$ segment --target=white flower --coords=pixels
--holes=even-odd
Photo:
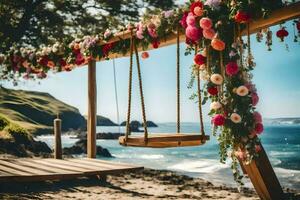
[[[201,72],[200,70],[200,79],[206,81],[208,81],[210,77],[206,70],[202,70]]]
[[[239,86],[236,90],[237,95],[241,96],[245,96],[248,95],[249,91],[247,87],[243,86]]]
[[[222,104],[218,102],[212,102],[210,105],[210,109],[213,110],[217,110],[221,108],[222,106]]]
[[[223,82],[223,77],[219,74],[215,74],[211,75],[210,79],[212,83],[214,83],[216,85],[221,85]]]
[[[236,113],[232,113],[230,117],[231,121],[235,123],[240,123],[241,121],[242,120],[240,115]]]

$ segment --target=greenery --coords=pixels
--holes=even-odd
[[[60,0],[51,0],[47,1],[41,0],[2,0],[0,3],[0,53],[8,50],[13,44],[20,45],[29,45],[34,47],[38,47],[42,44],[46,44],[53,43],[57,41],[61,42],[65,39],[70,40],[76,37],[88,34],[94,35],[100,32],[104,32],[107,28],[113,29],[123,25],[129,21],[138,21],[139,11],[142,7],[169,9],[174,6],[173,0],[166,0],[162,1],[156,0],[144,0],[140,1],[130,0],[72,0],[68,1]]]

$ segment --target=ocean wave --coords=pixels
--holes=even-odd
[[[296,152],[292,152],[288,151],[290,152],[276,151],[270,151],[269,155],[270,153],[270,156],[286,156],[295,155]]]
[[[143,154],[139,155],[135,154],[130,154],[126,153],[128,154],[113,154],[114,157],[119,158],[132,158],[143,159],[150,160],[163,159],[164,157],[164,155],[160,154]]]
[[[202,159],[203,160],[193,161],[188,161],[182,162],[178,164],[173,165],[168,167],[168,169],[174,170],[185,171],[183,172],[202,173],[212,173],[220,170],[226,168],[230,167],[229,166],[228,164],[220,164],[218,160]]]

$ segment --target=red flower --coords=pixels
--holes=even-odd
[[[197,2],[193,2],[190,7],[190,12],[192,12],[195,16],[196,14],[194,11],[195,8],[198,7],[202,10],[203,10],[203,3],[199,1],[195,1]]]
[[[153,48],[156,49],[159,47],[160,43],[158,40],[154,40],[152,43]]]
[[[243,11],[239,10],[234,17],[235,21],[238,23],[247,23],[249,22],[251,18],[249,14]]]
[[[216,114],[213,118],[212,121],[215,126],[223,126],[225,123],[225,117],[224,116],[220,114]]]
[[[261,134],[263,132],[264,128],[262,123],[257,123],[255,126],[255,131],[257,134]]]
[[[205,64],[206,60],[206,56],[205,58],[202,54],[198,54],[196,55],[195,55],[194,59],[194,63],[198,65],[200,65]]]
[[[49,60],[47,56],[43,56],[43,57],[39,59],[38,63],[43,66],[47,66],[49,61]]]
[[[207,90],[210,95],[215,96],[218,94],[218,90],[217,87],[209,87]]]
[[[143,59],[147,59],[149,57],[149,53],[147,52],[142,52],[141,56]]]
[[[236,62],[229,62],[226,66],[226,73],[228,76],[232,76],[237,74],[239,70],[238,66]]]
[[[284,37],[287,37],[289,35],[288,30],[287,32],[283,26],[281,29],[277,31],[276,35],[279,39],[280,37],[280,39],[283,43],[284,40]]]
[[[300,21],[299,19],[296,23],[296,27],[299,33],[300,33]]]
[[[84,56],[80,53],[81,54],[77,54],[75,61],[76,66],[77,65],[81,65],[84,64],[85,60]]]
[[[102,50],[102,54],[103,52],[104,57],[107,57],[109,53],[109,51],[113,48],[114,44],[115,43],[111,43],[103,45]]]
[[[65,65],[67,64],[66,61],[63,59],[61,59],[59,62],[61,67],[67,66]]]

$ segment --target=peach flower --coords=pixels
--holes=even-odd
[[[239,86],[236,90],[237,95],[241,96],[245,96],[248,95],[249,91],[247,87],[243,86]]]
[[[223,78],[220,74],[214,74],[212,75],[211,75],[210,79],[212,83],[214,83],[216,85],[221,85],[222,84],[224,79]]]

